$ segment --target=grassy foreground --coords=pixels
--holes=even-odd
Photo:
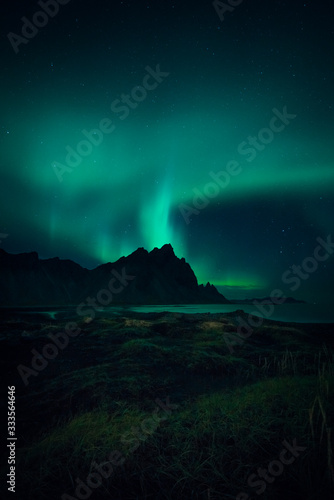
[[[28,377],[24,386],[16,365],[31,367],[32,348],[41,353],[46,344],[52,343],[48,334],[64,331],[66,321],[35,321],[37,317],[5,320],[1,336],[4,385],[17,385],[17,498],[22,499],[187,499],[283,499],[331,499],[334,493],[333,421],[334,413],[334,344],[333,325],[286,324],[267,320],[245,340],[235,338],[238,312],[221,315],[152,314],[105,318],[80,323],[80,335],[70,339],[67,346],[39,372]],[[282,455],[284,443],[297,446],[297,451]],[[284,455],[290,463],[281,463]]]

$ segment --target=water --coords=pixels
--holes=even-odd
[[[112,309],[117,314],[124,314],[127,310],[146,313],[155,312],[161,312],[165,311],[179,313],[224,313],[233,312],[237,310],[242,310],[246,313],[264,317],[270,319],[288,322],[327,323],[334,322],[334,307],[327,305],[296,303],[298,304],[285,304],[273,306],[265,306],[265,314],[261,314],[256,306],[247,304],[227,304],[221,305],[217,304],[201,305],[196,304],[190,305],[155,305],[126,307],[122,308],[121,307],[107,308],[111,313]]]
[[[262,314],[256,306],[248,304],[210,304],[200,305],[196,304],[176,305],[152,305],[130,306],[114,306],[96,309],[96,317],[108,317],[124,315],[128,312],[149,313],[169,312],[180,313],[227,313],[242,310],[248,314],[252,314],[274,320],[289,322],[312,323],[334,323],[334,306],[322,304],[310,304],[299,303],[295,304],[288,304],[264,306],[264,310]],[[42,319],[70,319],[75,320],[78,316],[76,312],[76,305],[66,307],[62,306],[50,308],[40,307],[24,307],[7,309],[1,308],[2,310],[15,312],[16,315],[36,315]]]

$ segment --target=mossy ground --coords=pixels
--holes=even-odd
[[[92,488],[91,499],[236,499],[240,491],[249,494],[249,498],[309,500],[333,498],[334,470],[333,444],[334,380],[333,327],[329,325],[299,325],[266,321],[246,339],[229,350],[225,335],[236,333],[236,317],[232,313],[225,315],[192,315],[172,314],[144,316],[132,314],[127,317],[96,319],[90,323],[80,322],[81,331],[36,377],[32,375],[26,388],[17,372],[17,363],[30,366],[33,348],[40,352],[50,340],[46,334],[64,331],[65,322],[8,321],[3,325],[2,340],[3,371],[7,384],[17,386],[17,490],[19,499],[60,499],[64,493],[76,498],[77,477],[84,482],[93,469],[92,462],[105,463],[113,450],[119,451],[126,460],[113,468],[113,473],[97,488]],[[307,449],[259,495],[246,483],[249,476],[279,457],[285,439],[292,443],[294,439]],[[143,432],[143,422],[151,422],[159,399],[164,402],[168,396],[175,408],[162,419],[153,429]]]

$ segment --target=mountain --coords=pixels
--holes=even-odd
[[[248,304],[252,305],[255,301],[265,305],[266,304],[270,304],[275,303],[271,297],[265,297],[263,298],[243,299],[230,301],[230,303],[237,304]],[[284,304],[289,304],[306,303],[306,302],[302,300],[298,300],[292,297],[286,297],[284,301]]]
[[[230,303],[213,285],[199,285],[192,269],[185,259],[176,257],[171,244],[166,244],[161,249],[155,248],[150,252],[141,247],[127,257],[122,257],[114,263],[103,264],[92,270],[85,269],[71,260],[62,260],[58,258],[39,259],[37,252],[12,255],[0,249],[0,306],[38,306],[61,305],[77,305],[88,300],[99,306],[118,304],[151,304]]]

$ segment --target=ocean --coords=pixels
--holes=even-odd
[[[200,305],[196,304],[176,305],[167,305],[111,306],[97,309],[96,316],[100,317],[105,316],[110,317],[124,315],[128,312],[149,313],[169,312],[194,314],[199,313],[229,313],[238,310],[242,310],[246,313],[274,320],[287,322],[310,323],[334,323],[334,306],[329,304],[315,304],[295,303],[293,304],[288,304],[264,306],[264,310],[261,313],[256,306],[249,304],[210,304]],[[19,315],[32,314],[40,314],[53,319],[60,319],[73,318],[77,316],[76,311],[76,305],[66,307],[62,306],[49,308],[43,307],[35,307],[1,308],[1,311],[14,312]],[[87,312],[90,310],[87,305]]]

